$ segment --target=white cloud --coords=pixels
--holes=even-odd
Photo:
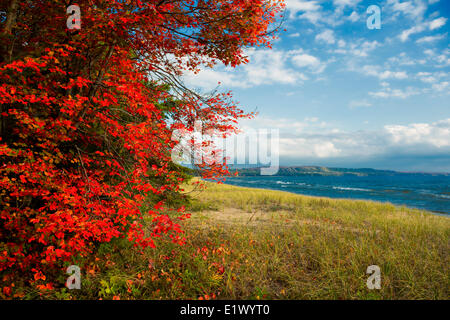
[[[325,69],[326,65],[327,64],[322,63],[317,57],[307,54],[303,53],[296,55],[292,57],[292,62],[299,67],[303,68],[306,67],[310,68],[313,72],[319,73],[323,71]]]
[[[329,44],[334,44],[336,41],[334,35],[334,31],[330,29],[327,29],[320,33],[321,34],[316,35],[315,40],[318,41],[323,41]]]
[[[418,72],[416,76],[418,77],[420,81],[427,83],[432,83],[437,81],[436,77],[433,76],[432,73],[428,72]]]
[[[294,63],[300,67],[311,66],[316,66],[320,64],[320,60],[313,56],[306,54],[299,54],[301,55],[294,56],[293,59]]]
[[[313,13],[321,9],[321,7],[317,1],[294,0],[293,0],[285,0],[286,6],[286,7],[290,12],[290,17],[293,18],[300,12],[311,13]]]
[[[355,6],[363,0],[333,0],[334,5],[337,6],[348,6],[353,7]]]
[[[363,39],[360,39],[355,41],[346,43],[344,40],[339,40],[338,43],[339,48],[333,51],[337,54],[352,55],[358,57],[368,57],[369,53],[381,45],[377,40],[372,41],[368,41]]]
[[[361,44],[351,44],[350,47],[351,53],[356,56],[365,57],[367,57],[369,52],[374,50],[374,49],[380,45],[380,43],[376,41],[365,41]]]
[[[415,41],[418,43],[428,43],[432,42],[446,38],[447,34],[442,34],[440,35],[430,36],[426,36],[421,38]]]
[[[413,59],[408,56],[405,52],[401,52],[398,56],[390,57],[387,61],[389,66],[400,66],[398,65],[407,66],[422,65],[427,63],[426,59]]]
[[[370,107],[373,105],[365,99],[363,100],[353,100],[349,103],[349,107],[352,108],[369,107]]]
[[[319,118],[315,117],[306,117],[304,120],[307,122],[312,122],[317,123],[319,120]]]
[[[429,124],[425,123],[416,123],[405,126],[406,125],[386,125],[384,128],[388,134],[393,144],[400,145],[423,145],[423,144],[439,148],[448,147],[450,146],[450,118]]]
[[[310,79],[311,77],[324,71],[328,63],[335,61],[331,59],[326,62],[322,61],[318,58],[305,52],[301,49],[288,51],[272,49],[249,49],[246,53],[250,62],[234,69],[230,67],[226,67],[222,65],[217,65],[212,69],[208,67],[203,67],[196,75],[192,72],[187,72],[184,77],[184,81],[188,86],[208,90],[215,89],[219,83],[225,87],[233,87],[248,88],[263,85],[278,84],[291,85],[298,84]]]
[[[430,123],[413,123],[405,125],[387,125],[375,131],[360,130],[356,131],[343,131],[319,120],[310,121],[306,118],[302,121],[293,121],[289,119],[265,118],[258,118],[251,120],[246,120],[244,131],[262,129],[279,129],[279,145],[280,157],[294,159],[298,161],[306,159],[316,160],[321,159],[356,158],[365,158],[376,157],[384,155],[392,157],[398,154],[433,154],[437,152],[450,154],[450,118]]]
[[[309,20],[312,23],[316,25],[322,17],[322,13],[317,11],[307,11],[300,16],[301,18]]]
[[[425,13],[428,7],[428,6],[424,1],[420,0],[405,1],[401,2],[398,0],[388,0],[387,3],[389,9],[393,11],[394,17],[399,14],[404,14],[402,15],[408,16],[418,22],[422,20]]]
[[[286,60],[287,58],[285,52],[276,50],[252,50],[248,57],[252,62],[242,67],[246,74],[246,80],[249,86],[274,83],[290,84],[294,84],[300,79],[305,79],[305,76],[286,66]]]
[[[337,26],[345,22],[344,12],[344,8],[349,4],[357,3],[362,0],[338,0],[334,2],[336,6],[334,10],[324,10],[320,4],[325,1],[319,1],[311,0],[313,1],[299,0],[285,0],[286,7],[289,12],[289,19],[302,19],[307,20],[311,23],[317,26],[317,25],[324,24],[332,26]]]
[[[185,75],[184,81],[190,86],[207,90],[211,90],[217,87],[219,82],[226,87],[238,87],[245,88],[276,83],[287,84],[294,84],[307,79],[305,75],[291,68],[286,64],[290,55],[287,52],[279,50],[256,50],[252,49],[247,52],[250,62],[235,69],[222,66],[217,66],[213,69],[209,68],[204,68],[197,74],[190,72]]]
[[[436,56],[435,59],[440,65],[438,66],[443,67],[450,65],[450,58],[448,54],[443,54]]]
[[[402,71],[392,71],[388,70],[382,71],[381,72],[380,67],[377,66],[367,65],[362,67],[361,72],[367,75],[378,77],[380,80],[391,79],[405,79],[408,77],[406,72]]]
[[[360,19],[360,15],[355,11],[354,10],[348,18],[350,21],[355,22],[359,20]]]
[[[277,118],[257,117],[256,119],[240,121],[243,132],[249,132],[249,130],[258,130],[265,129],[269,130],[274,129],[278,129],[280,134],[279,149],[281,157],[300,157],[325,158],[338,156],[341,151],[335,145],[333,141],[326,141],[318,134],[328,127],[327,123],[321,121],[316,117],[307,117],[300,121],[292,121],[292,119],[282,118]],[[338,132],[331,128],[329,132]]]
[[[400,40],[403,42],[407,41],[411,35],[415,34],[420,33],[428,29],[429,30],[433,30],[437,29],[441,27],[446,23],[447,19],[443,17],[432,20],[420,23],[418,23],[414,26],[408,29],[402,31],[399,36]]]
[[[369,92],[369,95],[378,98],[396,98],[405,99],[411,96],[416,95],[420,93],[420,90],[409,87],[403,90],[401,89],[394,89],[387,87],[386,87],[382,89],[382,90],[374,92]]]
[[[445,25],[447,20],[447,18],[441,17],[431,21],[429,24],[429,29],[432,30],[437,29]]]
[[[333,143],[329,141],[327,141],[322,143],[314,145],[313,149],[315,154],[318,158],[326,158],[336,156],[342,151],[338,149],[337,149]]]
[[[441,92],[447,90],[448,93],[450,93],[450,83],[448,81],[444,81],[440,83],[433,84],[432,88],[437,91]]]
[[[450,49],[445,49],[441,52],[443,53],[438,53],[433,49],[426,49],[425,51],[424,49],[424,54],[428,56],[427,57],[429,61],[430,66],[432,61],[433,62],[437,64],[433,66],[440,68],[445,67],[450,65]]]
[[[300,33],[297,32],[295,33],[290,34],[287,36],[295,38],[296,37],[300,37]]]
[[[327,125],[325,122],[320,122],[317,117],[306,117],[302,120],[294,120],[290,118],[271,118],[258,116],[254,119],[244,119],[239,122],[239,126],[241,127],[243,131],[250,129],[256,129],[254,130],[265,129],[277,129],[281,132],[293,134],[299,134],[303,133],[306,129],[311,132],[319,131]]]
[[[422,24],[420,25],[418,25],[411,28],[403,31],[399,36],[400,40],[403,42],[407,41],[408,40],[410,35],[417,33],[419,33],[425,30],[425,26]]]

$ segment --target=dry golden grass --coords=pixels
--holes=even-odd
[[[227,291],[227,298],[237,298],[263,297],[286,299],[449,299],[449,243],[450,219],[423,211],[368,201],[340,200],[304,196],[278,191],[245,188],[207,183],[207,189],[194,195],[197,200],[190,209],[194,212],[187,226],[189,232],[197,231],[203,239],[215,239],[228,243],[233,250],[233,256],[239,263],[233,288]],[[366,285],[366,268],[374,263],[382,269],[382,290],[369,290]]]

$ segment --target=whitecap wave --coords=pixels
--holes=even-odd
[[[276,184],[280,184],[284,185],[288,184],[292,184],[292,182],[277,181],[276,180]]]
[[[355,191],[363,191],[368,192],[372,190],[368,189],[358,188],[344,187],[334,186],[331,188],[338,190]]]

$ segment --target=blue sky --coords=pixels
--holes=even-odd
[[[218,65],[212,69],[204,68],[199,74],[186,76],[186,83],[204,91],[214,89],[220,80],[222,90],[232,90],[235,98],[246,111],[258,111],[260,116],[242,124],[243,128],[280,129],[280,165],[318,165],[348,167],[368,167],[409,171],[450,171],[450,0],[444,0],[369,0],[335,0],[331,1],[307,0],[287,0],[286,29],[274,43],[272,49],[252,49],[245,51],[251,60],[249,64],[233,69]],[[366,11],[371,4],[381,7],[381,29],[368,29],[366,21],[370,15]]]

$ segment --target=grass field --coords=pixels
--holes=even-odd
[[[161,241],[155,249],[146,250],[144,256],[124,242],[118,243],[120,250],[106,246],[100,249],[104,258],[93,261],[84,273],[81,291],[63,289],[56,294],[56,298],[71,299],[260,299],[449,299],[449,246],[450,219],[422,211],[373,202],[309,197],[282,192],[207,183],[208,188],[202,192],[189,190],[194,200],[189,209],[193,216],[183,223],[188,242],[183,246]],[[369,265],[378,265],[381,270],[381,290],[369,290],[366,285],[367,277],[366,270]]]
[[[422,211],[373,202],[309,197],[284,192],[210,184],[205,192],[198,195],[200,211],[193,215],[189,226],[206,239],[217,239],[228,244],[234,251],[233,255],[239,262],[239,267],[236,271],[237,279],[225,294],[227,298],[250,298],[259,296],[282,299],[449,299],[449,247],[450,219]],[[378,265],[381,270],[381,290],[369,290],[366,285],[367,277],[366,270],[369,265]]]

